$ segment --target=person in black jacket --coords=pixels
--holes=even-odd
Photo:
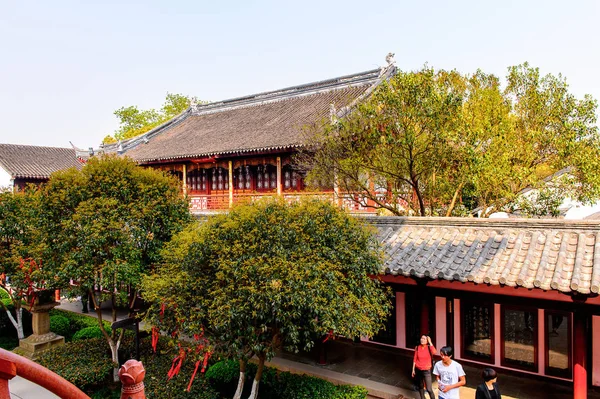
[[[477,386],[475,399],[501,399],[501,394],[496,383],[497,379],[497,375],[496,371],[490,368],[485,368],[482,373],[484,383]]]

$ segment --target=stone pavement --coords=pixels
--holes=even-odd
[[[51,392],[43,388],[38,385],[31,382],[18,376],[17,376],[9,381],[9,389],[12,399],[59,399],[59,397]]]

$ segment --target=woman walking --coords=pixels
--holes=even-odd
[[[421,399],[425,399],[424,390],[424,385],[428,393],[430,399],[435,399],[432,387],[432,376],[431,371],[433,367],[433,355],[437,352],[431,341],[430,336],[422,335],[420,339],[420,344],[415,349],[412,368],[412,377],[415,378],[419,391]]]

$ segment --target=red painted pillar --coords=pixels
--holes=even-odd
[[[575,310],[574,315],[573,354],[574,369],[573,371],[574,399],[587,399],[587,380],[586,359],[587,325],[587,316],[582,310]]]
[[[420,329],[421,335],[430,335],[429,322],[429,302],[426,297],[423,296],[421,299],[421,304],[420,325]]]
[[[56,289],[55,292],[55,301],[60,302],[60,298],[61,298],[60,294],[60,290],[58,289]]]
[[[0,399],[12,399],[9,390],[9,380],[16,376],[17,371],[16,368],[16,364],[8,360],[0,359]]]

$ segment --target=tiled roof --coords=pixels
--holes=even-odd
[[[333,108],[337,117],[343,117],[354,103],[370,93],[379,83],[393,74],[396,68],[390,65],[388,67],[313,83],[283,89],[204,105],[194,105],[182,114],[149,132],[130,140],[104,147],[105,152],[119,151],[141,163],[177,159],[206,157],[233,154],[273,151],[285,151],[302,145],[302,130],[305,125],[319,122],[330,117],[330,113]]]
[[[386,249],[385,274],[510,286],[586,294],[600,292],[600,222],[593,221],[518,219],[432,218],[372,217],[367,219],[378,228],[379,237]]]
[[[67,169],[72,167],[81,168],[82,164],[77,160],[76,156],[75,149],[71,148],[44,147],[38,146],[19,145],[7,144],[0,144],[0,166],[15,179],[16,178],[45,179],[49,178],[51,174],[57,171]]]

